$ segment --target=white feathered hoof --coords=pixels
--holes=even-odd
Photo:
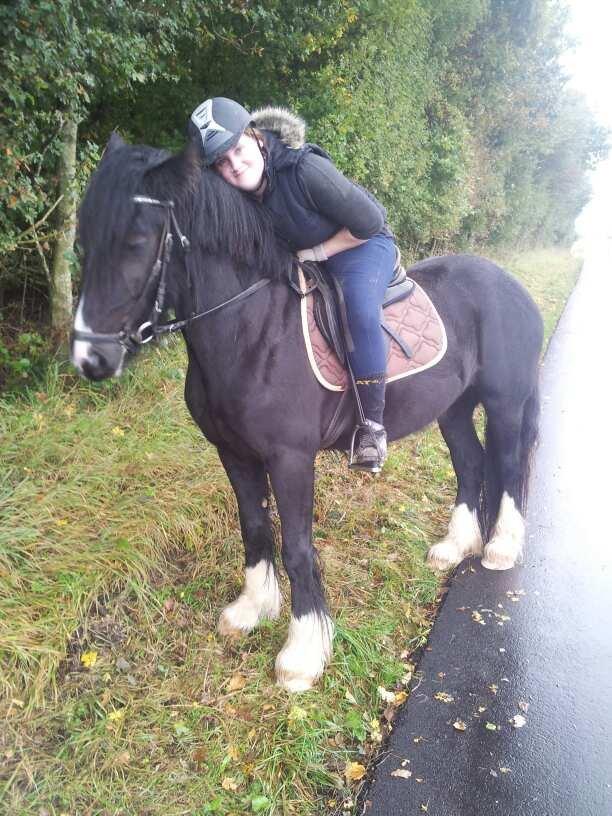
[[[256,566],[246,568],[244,589],[236,601],[224,608],[220,616],[218,624],[218,631],[221,635],[229,637],[239,637],[247,634],[254,629],[262,619],[276,619],[280,613],[282,598],[274,570],[270,563],[262,560]]]
[[[438,571],[445,571],[459,564],[464,559],[456,542],[452,540],[444,539],[444,540],[431,546],[428,552],[426,562],[429,567]]]
[[[469,510],[466,503],[462,503],[454,507],[449,524],[448,533],[444,539],[430,548],[427,557],[427,563],[433,570],[445,571],[459,564],[464,558],[474,555],[482,555],[482,539],[477,519],[475,512]]]
[[[498,570],[500,571],[512,569],[522,557],[522,547],[515,541],[511,539],[495,536],[485,547],[484,554],[481,563],[484,568],[491,570]]]
[[[327,615],[319,616],[312,612],[299,618],[292,617],[287,640],[276,658],[275,669],[277,684],[292,693],[304,692],[312,688],[323,673],[325,668],[331,657],[333,634],[333,623]]]
[[[219,619],[217,629],[220,634],[227,637],[239,637],[247,634],[255,628],[260,620],[260,610],[241,594],[237,600],[223,609]]]
[[[500,505],[500,510],[492,537],[484,549],[484,555],[481,563],[484,568],[492,570],[506,570],[511,569],[522,559],[523,547],[525,535],[525,522],[514,501],[508,494],[504,492]]]

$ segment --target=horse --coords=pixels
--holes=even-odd
[[[237,599],[221,611],[217,630],[227,636],[246,635],[263,620],[279,616],[281,602],[268,500],[273,491],[281,524],[281,557],[291,585],[291,616],[286,640],[275,661],[276,681],[290,692],[306,691],[321,677],[331,656],[334,628],[325,597],[317,554],[312,542],[314,463],[332,419],[339,424],[333,449],[347,451],[355,421],[351,402],[317,384],[307,361],[296,294],[285,280],[295,260],[274,234],[273,226],[259,202],[226,184],[214,171],[202,167],[194,145],[176,154],[146,146],[133,146],[113,134],[89,183],[79,211],[79,240],[82,256],[82,283],[72,338],[72,361],[81,375],[93,381],[120,375],[127,360],[146,342],[162,331],[181,330],[188,351],[185,398],[191,416],[216,449],[236,496],[245,554],[244,585]],[[485,569],[510,570],[521,557],[525,534],[524,514],[530,459],[537,438],[539,410],[538,371],[543,335],[541,316],[530,295],[513,277],[486,258],[467,255],[449,255],[421,260],[406,271],[428,294],[445,323],[448,345],[445,356],[433,367],[388,385],[384,418],[390,442],[415,432],[436,420],[449,449],[457,480],[457,493],[446,536],[427,551],[430,567],[445,571],[469,556],[481,556]],[[484,446],[476,433],[472,415],[479,404],[487,415]],[[171,306],[177,320],[160,327],[160,316]]]

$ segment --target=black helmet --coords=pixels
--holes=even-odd
[[[215,97],[204,102],[195,109],[190,117],[189,130],[193,137],[198,136],[200,141],[205,164],[211,165],[224,153],[234,147],[252,120],[251,116],[245,108],[235,101],[222,97]]]

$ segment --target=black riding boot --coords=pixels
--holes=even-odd
[[[363,470],[374,473],[380,472],[387,455],[386,433],[383,424],[383,416],[385,400],[385,375],[357,379],[356,384],[366,420],[365,425],[360,423],[357,427],[353,436],[349,466],[353,469]]]

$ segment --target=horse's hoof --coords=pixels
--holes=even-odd
[[[512,569],[522,557],[522,549],[520,545],[513,541],[506,541],[494,537],[485,547],[484,554],[481,563],[484,569],[501,571]]]
[[[308,691],[313,688],[319,678],[320,677],[312,677],[300,676],[289,674],[282,672],[280,674],[277,665],[276,672],[276,684],[290,693],[300,693]]]
[[[291,617],[287,641],[277,656],[275,667],[277,684],[291,692],[301,692],[309,690],[321,676],[331,656],[333,635],[333,623],[326,614],[309,613],[299,618]]]
[[[463,556],[455,542],[444,540],[430,547],[428,552],[426,562],[429,567],[437,571],[445,571],[455,566],[463,560]]]
[[[464,558],[474,555],[482,555],[482,539],[475,511],[470,511],[466,503],[462,502],[454,507],[449,524],[448,534],[442,541],[432,546],[429,550],[426,563],[434,570],[445,571],[459,564]]]
[[[244,636],[254,629],[259,621],[259,612],[257,608],[241,597],[239,597],[235,602],[223,609],[218,622],[217,629],[222,636],[234,638]]]
[[[275,619],[279,616],[282,602],[282,597],[273,568],[269,562],[263,560],[253,567],[247,567],[245,571],[245,583],[243,591],[236,600],[222,611],[218,624],[218,631],[222,636],[237,637],[247,634],[254,629],[262,619]]]
[[[252,603],[247,597],[241,595],[236,601],[225,608],[220,615],[217,628],[220,635],[231,637],[240,637],[250,633],[263,619],[277,619],[280,613],[280,595],[277,603],[271,606],[261,607]]]
[[[500,509],[493,536],[484,548],[484,555],[481,563],[484,568],[492,570],[507,570],[513,568],[517,562],[522,561],[523,545],[525,538],[525,522],[514,501],[508,494],[504,493],[500,505]]]

